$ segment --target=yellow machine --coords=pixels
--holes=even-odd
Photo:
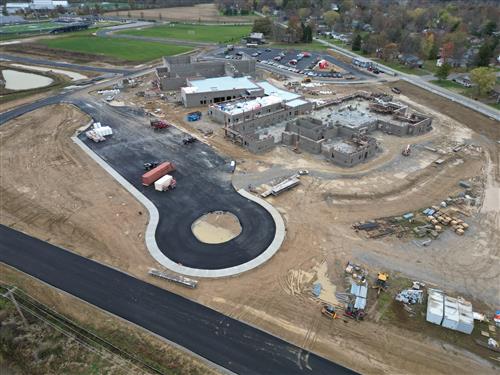
[[[322,308],[321,313],[332,320],[337,318],[337,315],[335,309],[332,305],[324,305]]]
[[[389,274],[384,272],[379,272],[377,276],[377,279],[373,288],[378,290],[377,292],[377,296],[379,295],[382,290],[384,290],[385,291],[387,287],[387,282],[389,278]]]

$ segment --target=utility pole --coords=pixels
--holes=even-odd
[[[12,302],[16,308],[17,311],[21,317],[25,325],[28,326],[28,322],[18,304],[13,292],[16,290],[16,287],[14,287],[10,289],[4,294],[3,293],[2,297],[9,298]]]

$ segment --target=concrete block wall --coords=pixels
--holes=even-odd
[[[275,140],[273,136],[270,135],[265,138],[261,139],[250,137],[243,137],[243,146],[253,153],[259,153],[266,152],[270,150],[275,147]]]
[[[284,131],[282,134],[282,144],[290,146],[295,146],[297,142],[298,138],[298,135],[295,133]]]
[[[324,140],[325,139],[315,140],[301,136],[299,136],[298,146],[301,150],[314,154],[319,154],[321,151],[321,146]]]

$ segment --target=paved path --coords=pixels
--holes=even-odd
[[[175,127],[157,134],[149,129],[144,115],[129,107],[112,107],[92,97],[80,97],[69,100],[95,120],[112,127],[114,134],[106,142],[98,143],[91,142],[81,135],[79,139],[117,173],[109,171],[124,187],[151,202],[158,212],[158,219],[155,211],[151,206],[143,202],[150,212],[152,223],[147,230],[148,248],[153,257],[166,267],[174,271],[191,276],[204,277],[218,277],[231,276],[257,267],[276,253],[284,239],[284,223],[280,216],[270,205],[255,198],[250,200],[246,193],[238,194],[232,185],[229,170],[229,160],[216,153],[211,147],[201,141],[184,147],[181,140],[188,135]],[[208,244],[200,242],[193,234],[191,228],[193,222],[206,213],[215,211],[228,211],[237,216],[243,229],[238,236],[227,242],[219,244]],[[175,162],[176,170],[173,174],[177,181],[177,188],[167,192],[158,192],[151,186],[146,188],[142,185],[140,177],[144,172],[142,164],[151,160],[167,160]]]
[[[446,98],[478,112],[495,120],[500,121],[500,111],[478,101],[475,101],[458,94],[451,91],[428,82],[426,80],[414,75],[403,73],[386,66],[377,61],[375,64],[382,66],[384,70],[398,76],[404,80],[428,91]],[[327,45],[338,52],[350,57],[362,57],[348,50],[323,40],[318,38],[314,39],[321,43]],[[361,58],[371,60],[364,57]]]
[[[291,344],[249,325],[233,319],[204,306],[113,269],[0,225],[0,261],[110,313],[137,325],[174,343],[219,366],[239,374],[318,374],[333,375],[356,374],[350,370]]]

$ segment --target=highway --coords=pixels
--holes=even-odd
[[[217,312],[180,296],[139,280],[126,274],[1,225],[0,226],[0,261],[110,313],[124,319],[177,344],[219,366],[237,374],[274,374],[278,375],[309,374],[321,374],[332,375],[355,374],[355,372],[295,346],[265,332]]]

